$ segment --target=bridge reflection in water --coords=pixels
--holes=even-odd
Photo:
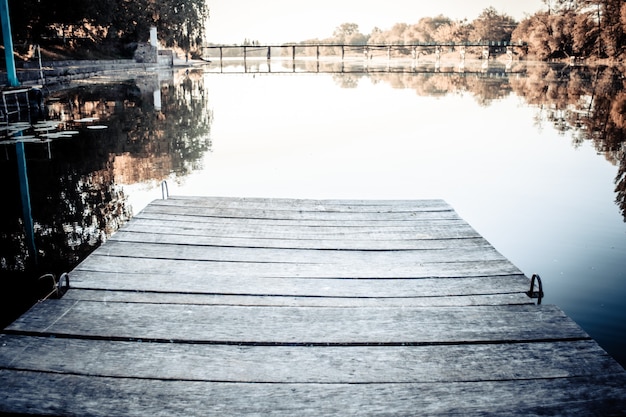
[[[472,75],[492,77],[506,77],[512,74],[520,74],[525,72],[525,65],[516,65],[514,60],[475,61],[471,62],[448,60],[429,60],[417,61],[397,59],[386,61],[378,61],[351,59],[353,60],[325,58],[321,60],[300,59],[296,60],[280,60],[272,61],[268,60],[234,59],[222,60],[216,65],[209,65],[204,68],[205,72],[228,73],[274,73],[279,74],[294,73],[367,74],[384,73],[429,74]]]

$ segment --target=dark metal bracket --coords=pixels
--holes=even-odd
[[[69,273],[62,273],[58,279],[52,274],[46,274],[40,277],[39,280],[50,280],[51,284],[51,290],[46,296],[38,301],[43,301],[50,298],[54,298],[59,299],[66,293],[70,286]]]
[[[541,301],[544,296],[544,294],[542,286],[542,282],[540,276],[537,274],[533,274],[531,280],[530,284],[530,288],[528,292],[525,294],[531,298],[536,298],[537,300],[537,305],[541,304]],[[538,291],[535,291],[535,280],[537,280],[538,286]]]
[[[169,191],[167,182],[164,179],[161,183],[162,199],[164,200],[169,198]]]

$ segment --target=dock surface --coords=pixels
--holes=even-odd
[[[319,415],[626,415],[626,371],[560,309],[527,297],[530,280],[441,200],[392,201],[303,200],[244,198],[177,197],[152,202],[70,273],[71,287],[61,299],[47,299],[34,307],[0,333],[0,413],[96,416]]]

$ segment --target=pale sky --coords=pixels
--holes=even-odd
[[[211,16],[208,26],[208,42],[223,44],[242,43],[244,39],[257,40],[261,43],[297,42],[315,38],[322,39],[332,36],[335,29],[343,23],[357,23],[362,34],[369,34],[375,26],[383,30],[389,29],[396,23],[417,23],[421,17],[433,17],[441,14],[455,20],[465,19],[473,20],[485,9],[492,6],[501,13],[505,13],[520,21],[524,17],[546,7],[541,0],[347,0],[207,0]]]

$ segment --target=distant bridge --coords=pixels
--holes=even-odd
[[[526,46],[526,42],[486,41],[476,42],[419,42],[407,44],[362,44],[358,45],[335,43],[310,43],[298,44],[292,43],[282,44],[248,45],[209,45],[202,47],[213,56],[218,52],[220,61],[225,57],[252,58],[265,58],[269,60],[274,56],[273,52],[280,51],[280,57],[290,56],[294,61],[299,54],[309,57],[314,55],[318,60],[322,54],[335,56],[340,55],[343,60],[348,52],[359,54],[367,58],[372,58],[374,53],[381,51],[385,52],[390,60],[394,53],[411,56],[415,59],[419,59],[420,55],[433,53],[437,59],[445,49],[453,49],[458,51],[461,59],[465,59],[465,54],[468,49],[480,48],[482,59],[488,59],[496,51],[507,53],[512,58],[514,48],[522,48]]]

